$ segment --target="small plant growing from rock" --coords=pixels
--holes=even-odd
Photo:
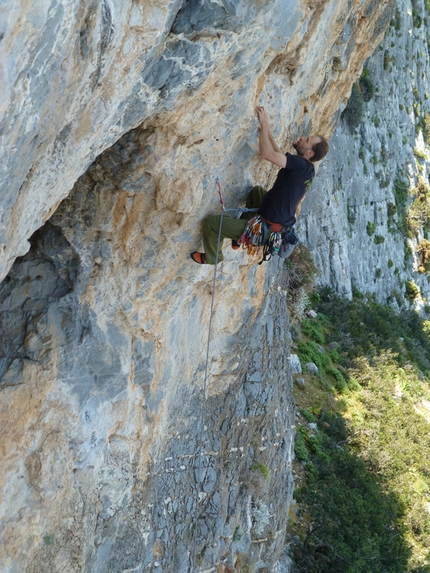
[[[270,477],[270,473],[268,468],[266,464],[262,463],[255,463],[251,465],[251,470],[260,472],[263,477],[266,481],[269,481]]]
[[[364,110],[363,97],[360,86],[357,81],[352,87],[351,95],[345,108],[342,113],[342,117],[347,124],[352,133],[361,123],[363,119],[364,114]]]
[[[417,270],[421,273],[430,273],[430,243],[427,239],[422,239],[417,247],[417,251],[419,256],[420,264]]]
[[[376,229],[376,223],[368,222],[366,226],[366,230],[368,235],[371,236],[375,233]]]
[[[416,299],[419,295],[419,289],[418,287],[413,280],[407,280],[405,284],[405,289],[406,297],[410,300],[412,301]]]

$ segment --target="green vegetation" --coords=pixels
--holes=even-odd
[[[397,31],[400,31],[401,27],[401,13],[399,9],[397,9],[396,12],[395,17],[390,21],[390,25]]]
[[[413,280],[407,280],[405,283],[405,289],[406,297],[412,301],[416,299],[419,295],[419,289],[418,287]]]
[[[430,243],[427,239],[422,239],[418,245],[417,250],[419,257],[420,265],[419,263],[418,271],[421,273],[430,273]]]
[[[374,85],[371,78],[370,72],[368,68],[364,67],[362,74],[359,80],[359,86],[361,91],[362,97],[364,102],[369,102],[373,98],[374,94]]]
[[[379,127],[380,125],[380,120],[379,118],[376,114],[372,116],[371,120],[375,127]]]
[[[347,201],[347,217],[349,224],[353,225],[356,221],[356,214],[350,205],[349,198]]]
[[[359,126],[363,119],[364,113],[363,95],[362,94],[359,82],[353,84],[350,97],[345,108],[342,113],[342,118],[344,119],[350,130],[352,132]]]
[[[375,233],[377,224],[376,223],[368,222],[366,226],[366,230],[368,235],[371,236]]]
[[[425,151],[421,150],[416,147],[414,149],[414,153],[415,157],[419,158],[420,159],[425,160],[427,157],[427,155]]]
[[[334,56],[332,62],[332,70],[333,72],[337,72],[341,70],[341,61],[340,57],[336,56]]]
[[[384,57],[383,66],[385,71],[392,71],[392,65],[390,65],[396,61],[396,60],[395,56],[390,56],[388,50],[385,50],[384,53]]]
[[[405,183],[405,178],[402,173],[399,171],[394,182],[394,189],[395,205],[398,216],[397,225],[398,230],[403,234],[406,234],[407,230],[407,226],[406,222],[407,216],[407,206],[409,195],[409,184]]]
[[[304,421],[297,431],[295,450],[303,480],[295,493],[300,519],[293,524],[291,534],[299,535],[302,543],[295,546],[293,558],[298,572],[330,573],[430,573],[430,525],[428,505],[430,501],[430,472],[428,466],[428,453],[430,445],[430,413],[426,407],[430,398],[430,320],[424,321],[413,311],[404,311],[399,316],[390,308],[358,295],[351,301],[342,299],[326,288],[318,292],[316,327],[307,326],[300,343],[302,347],[321,354],[323,375],[330,366],[342,375],[345,384],[341,387],[321,383],[321,379],[311,375],[306,382],[307,393],[296,390],[296,400]],[[308,422],[317,423],[317,430],[310,429]]]
[[[392,217],[396,214],[397,210],[397,209],[396,205],[391,202],[388,202],[387,205],[387,213],[388,217]]]
[[[313,283],[317,270],[311,254],[308,248],[302,244],[298,244],[289,258],[284,261],[285,269],[287,273],[287,295],[291,316],[299,322],[304,318],[305,307],[309,302],[309,295],[313,290]]]
[[[251,471],[256,471],[260,472],[263,477],[266,481],[269,481],[270,477],[270,473],[265,463],[255,463],[250,467]]]
[[[385,237],[381,235],[375,235],[374,239],[374,243],[378,245],[379,244],[381,244],[385,242]]]
[[[426,231],[430,231],[430,188],[421,177],[418,177],[417,187],[411,190],[412,196],[414,197],[407,216],[407,223],[408,229],[412,235],[417,235],[420,229]]]
[[[430,145],[430,114],[426,111],[422,117],[421,116],[417,125],[417,128],[422,132],[424,141],[427,146]]]

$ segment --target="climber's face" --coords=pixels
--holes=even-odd
[[[308,137],[301,136],[293,145],[293,146],[297,152],[297,154],[309,160],[314,154],[313,150],[313,146],[322,140],[316,135],[312,135]]]

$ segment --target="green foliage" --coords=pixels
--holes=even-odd
[[[341,70],[341,61],[340,57],[336,56],[334,56],[332,60],[332,70],[333,72],[337,72]]]
[[[310,302],[309,296],[313,291],[313,283],[317,270],[311,252],[306,246],[299,244],[296,247],[290,257],[286,259],[284,264],[287,275],[287,287],[289,307],[290,308],[291,318],[299,322],[303,319],[305,310]]]
[[[364,110],[363,97],[360,86],[357,81],[352,87],[351,94],[346,106],[342,114],[342,118],[344,119],[350,130],[352,132],[359,126],[363,119],[364,115]]]
[[[387,205],[387,213],[388,217],[392,217],[396,214],[397,210],[397,208],[395,204],[391,202],[388,202]]]
[[[316,343],[312,341],[305,341],[307,342],[300,341],[297,346],[298,348],[298,353],[301,363],[304,364],[312,362],[321,370],[330,363],[330,357],[326,353],[321,351]]]
[[[418,245],[417,248],[418,253],[420,262],[418,269],[419,273],[430,273],[430,243],[427,239],[422,239]]]
[[[366,230],[368,235],[371,236],[375,233],[377,224],[376,223],[368,222],[366,226]]]
[[[421,28],[422,24],[422,18],[418,11],[414,9],[412,13],[413,19],[413,26],[416,28]]]
[[[425,405],[430,398],[430,320],[424,321],[413,311],[404,311],[398,316],[391,308],[362,297],[350,301],[340,298],[329,289],[320,289],[317,311],[324,316],[324,331],[327,344],[336,344],[338,351],[323,368],[334,377],[336,371],[345,378],[342,401],[334,411],[332,405],[307,412],[309,420],[316,417],[319,431],[311,433],[307,428],[299,428],[296,437],[296,456],[305,462],[306,479],[294,495],[309,517],[312,524],[305,542],[293,556],[299,571],[317,573],[428,573],[430,569],[430,523],[427,505],[430,498],[430,472],[428,468],[428,453],[430,445],[430,421]]]
[[[419,295],[419,289],[418,287],[413,280],[407,280],[405,283],[405,289],[406,297],[411,300],[415,300]]]
[[[309,422],[316,422],[316,419],[313,413],[308,410],[304,408],[301,408],[300,411],[301,415]]]
[[[270,473],[268,468],[266,464],[262,463],[253,463],[251,466],[251,471],[256,471],[260,472],[263,477],[266,481],[269,481],[270,477]]]
[[[421,150],[416,147],[414,149],[414,153],[415,157],[420,158],[418,159],[426,160],[427,156],[426,152]]]
[[[403,506],[394,496],[386,493],[379,481],[368,471],[364,462],[355,456],[345,447],[340,448],[338,444],[344,442],[348,433],[341,415],[321,414],[320,433],[308,439],[308,455],[310,459],[306,467],[312,466],[312,475],[305,485],[295,492],[296,501],[309,507],[312,515],[313,527],[307,539],[306,549],[297,554],[295,560],[297,565],[304,568],[299,570],[325,573],[403,573],[407,562],[408,551],[401,537],[402,529],[398,524],[403,512]],[[324,559],[318,556],[318,548],[324,547]],[[305,567],[307,562],[314,563],[313,569]]]
[[[424,141],[427,146],[430,145],[430,114],[427,112],[425,112],[422,117],[420,117],[419,121],[417,125],[417,126],[421,132],[422,132]]]
[[[359,85],[361,90],[362,96],[364,102],[369,102],[373,98],[374,94],[374,85],[371,79],[370,74],[370,70],[364,66],[362,74],[359,80]]]
[[[390,21],[390,25],[397,31],[400,31],[401,29],[401,13],[399,9],[397,9],[396,12],[395,17]]]
[[[378,245],[379,244],[381,244],[385,242],[385,237],[381,235],[375,235],[374,239],[374,243]]]
[[[430,188],[420,176],[419,176],[416,188],[413,189],[413,200],[407,215],[407,228],[410,232],[411,235],[418,235],[420,230],[429,231],[430,229]]]
[[[349,224],[353,225],[355,223],[356,219],[356,215],[350,205],[349,198],[347,201],[347,217]]]
[[[380,125],[380,121],[379,117],[375,114],[376,115],[373,115],[371,119],[373,124],[376,126],[374,127],[379,127]]]
[[[405,239],[404,248],[404,262],[406,267],[407,262],[411,259],[413,254],[413,250],[412,248],[406,240]]]
[[[388,268],[392,268],[394,266],[394,262],[390,259],[389,259],[387,264],[388,266]]]
[[[405,183],[405,180],[403,176],[401,171],[399,171],[396,176],[394,184],[394,190],[395,204],[398,215],[398,220],[397,225],[400,232],[405,233],[407,228],[406,222],[407,214],[407,206],[409,195],[409,185]]]
[[[309,453],[306,444],[306,439],[302,432],[298,431],[295,436],[295,444],[294,448],[295,456],[298,460],[306,462],[310,460]]]
[[[430,376],[430,339],[423,330],[421,320],[415,312],[408,310],[403,310],[400,317],[390,306],[380,305],[374,301],[356,297],[351,301],[347,301],[336,295],[328,288],[324,288],[320,291],[320,302],[317,308],[331,319],[330,328],[326,328],[326,343],[336,342],[339,346],[339,354],[344,355],[344,366],[349,366],[354,359],[360,356],[366,356],[385,352],[389,350],[398,355],[398,364],[402,367],[407,360],[426,376]]]
[[[325,344],[325,339],[324,332],[322,324],[318,320],[306,318],[301,323],[301,327],[303,334],[309,337],[316,342],[320,344]]]

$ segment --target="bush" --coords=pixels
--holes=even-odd
[[[424,273],[430,273],[430,243],[427,239],[422,239],[418,245],[417,248],[420,263],[418,268],[419,272]]]
[[[325,344],[325,338],[323,328],[321,324],[317,320],[313,319],[307,319],[302,320],[301,326],[302,332],[316,342],[320,344]]]
[[[370,77],[370,71],[364,66],[362,74],[359,80],[359,85],[361,90],[362,96],[364,102],[369,102],[373,98],[374,94],[374,86],[372,81]]]
[[[371,236],[375,233],[376,229],[376,223],[368,222],[366,226],[366,230],[368,235]]]
[[[397,210],[397,209],[396,205],[391,202],[388,202],[387,205],[387,213],[388,217],[392,217],[396,214]]]
[[[378,245],[379,244],[381,244],[385,242],[385,237],[380,235],[375,235],[374,239],[374,243]]]
[[[363,97],[360,86],[357,81],[352,87],[351,94],[347,104],[343,112],[341,118],[345,121],[351,132],[353,132],[361,123],[363,119],[364,115],[364,110]]]

